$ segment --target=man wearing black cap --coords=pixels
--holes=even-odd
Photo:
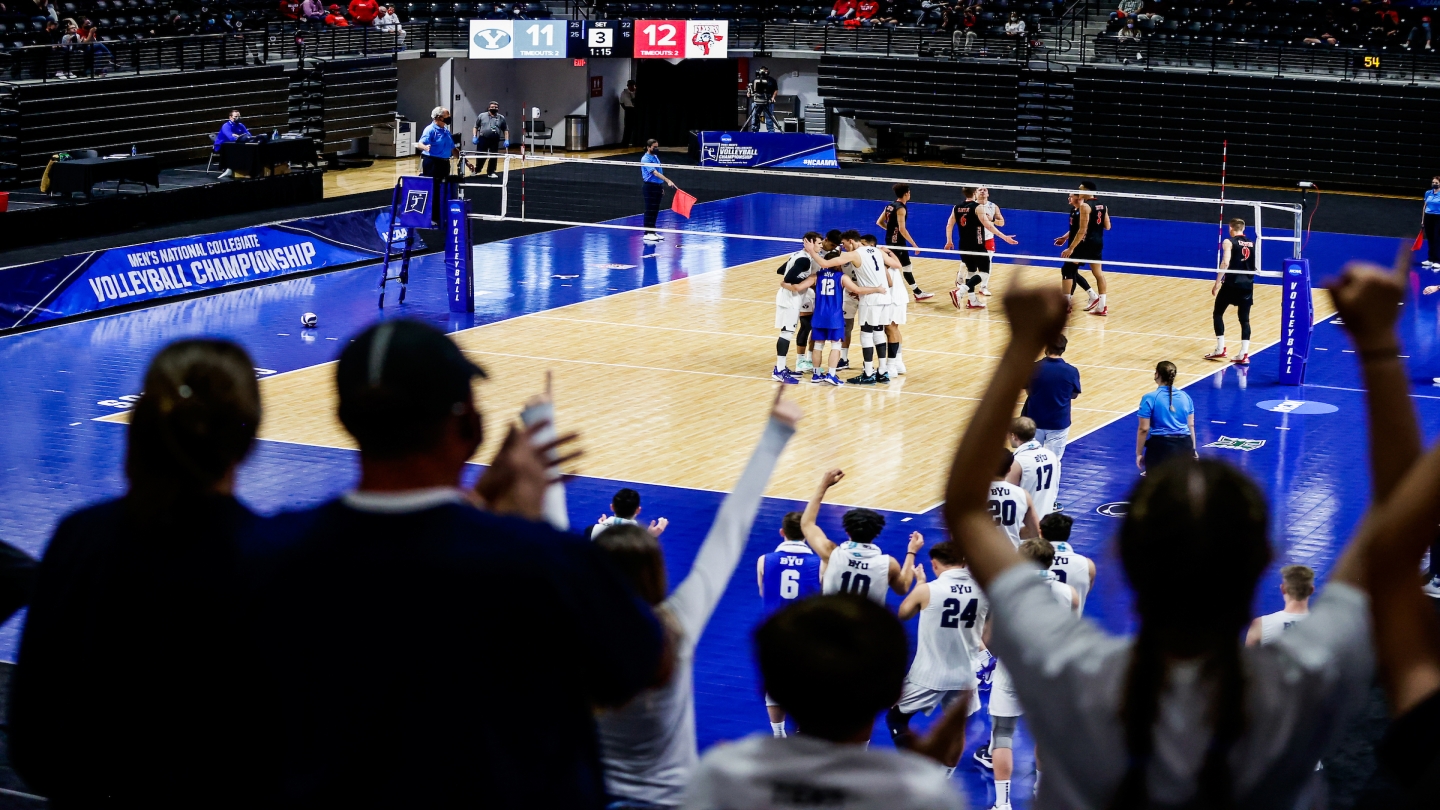
[[[652,614],[593,545],[538,522],[552,460],[546,455],[570,438],[540,446],[532,440],[547,424],[512,429],[473,492],[460,489],[461,472],[482,441],[483,423],[472,396],[472,380],[483,375],[444,334],[417,322],[396,319],[369,328],[345,349],[337,366],[339,418],[359,445],[359,487],[320,507],[275,518],[266,539],[285,550],[263,590],[261,632],[279,719],[274,733],[283,756],[287,806],[369,808],[461,806],[601,808],[605,800],[592,713],[596,707],[618,706],[655,681],[662,660],[660,627]]]

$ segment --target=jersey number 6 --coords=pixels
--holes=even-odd
[[[798,597],[799,593],[799,580],[800,572],[792,568],[782,570],[780,577],[780,595],[782,599],[788,600],[792,600]]]

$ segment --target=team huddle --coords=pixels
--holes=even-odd
[[[927,301],[935,296],[920,289],[912,270],[911,253],[918,255],[919,245],[910,233],[908,220],[909,184],[895,184],[895,200],[884,208],[875,224],[885,229],[883,245],[875,236],[854,230],[805,233],[802,249],[790,254],[776,272],[783,277],[776,295],[775,327],[779,330],[773,379],[786,384],[798,384],[809,371],[811,384],[880,385],[907,371],[901,355],[901,328],[907,321],[908,300]],[[963,187],[964,202],[953,206],[945,227],[945,251],[960,251],[962,263],[949,297],[957,310],[985,309],[996,238],[1013,246],[1019,240],[1000,231],[1005,218],[984,187]],[[1105,278],[1101,266],[1104,233],[1112,227],[1107,207],[1094,197],[1095,183],[1084,181],[1079,192],[1069,196],[1071,208],[1068,232],[1054,241],[1063,248],[1062,287],[1068,297],[1078,285],[1089,297],[1084,311],[1101,316],[1108,314]],[[851,337],[858,320],[864,368],[861,375],[843,381],[837,373],[850,368]],[[1081,265],[1087,263],[1095,279],[1095,290],[1080,273]],[[788,353],[793,342],[798,355],[794,372],[788,368]]]

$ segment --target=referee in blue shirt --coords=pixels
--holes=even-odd
[[[643,238],[645,242],[655,243],[663,240],[663,236],[655,231],[659,211],[661,207],[664,185],[675,186],[660,170],[661,162],[658,156],[658,140],[648,139],[645,153],[641,158],[642,186],[644,205],[644,224],[646,232]]]
[[[441,201],[448,198],[446,191],[446,182],[450,174],[450,161],[455,149],[454,138],[446,123],[450,115],[449,111],[443,107],[437,107],[432,110],[432,123],[425,128],[417,142],[417,148],[423,153],[421,175],[435,179],[432,203],[433,220],[438,228],[441,219]]]
[[[1422,227],[1427,244],[1427,260],[1422,263],[1422,267],[1429,269],[1440,269],[1440,175],[1432,178],[1431,188],[1425,193],[1422,218]]]
[[[1187,393],[1173,387],[1179,370],[1171,361],[1162,361],[1157,364],[1154,378],[1159,388],[1143,396],[1138,410],[1139,422],[1137,433],[1136,462],[1141,471],[1155,468],[1172,458],[1198,458],[1194,429],[1194,404]]]

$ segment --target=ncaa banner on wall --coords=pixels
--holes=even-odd
[[[700,160],[701,166],[838,169],[839,165],[833,137],[829,135],[793,133],[725,132],[704,131],[699,134]]]
[[[389,207],[297,220],[223,232],[79,254],[0,269],[0,331],[147,303],[159,304],[170,298],[218,291],[235,286],[280,279],[286,276],[381,259],[387,248],[387,235],[394,231],[394,240],[403,241],[406,235],[402,222],[391,223]]]

